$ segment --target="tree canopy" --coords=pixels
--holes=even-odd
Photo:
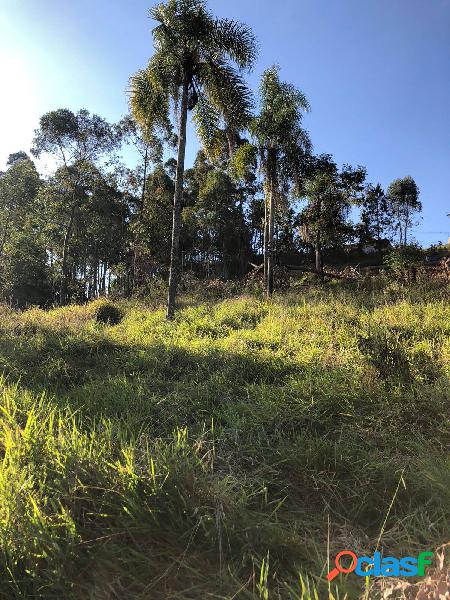
[[[0,179],[0,297],[20,306],[60,304],[111,294],[131,296],[168,281],[167,318],[174,317],[177,288],[183,273],[189,272],[200,278],[242,278],[252,270],[263,269],[266,294],[272,294],[277,266],[289,260],[324,274],[324,264],[352,248],[376,248],[379,261],[389,244],[407,245],[421,209],[418,186],[411,176],[396,179],[384,191],[380,184],[367,183],[365,168],[337,164],[330,154],[314,155],[311,138],[304,125],[310,106],[304,92],[281,78],[281,67],[273,66],[263,72],[256,98],[247,83],[246,74],[254,67],[258,52],[257,40],[248,25],[212,15],[204,0],[167,0],[152,8],[154,52],[146,66],[130,78],[129,98],[130,112],[114,124],[84,108],[74,112],[64,107],[42,115],[33,139],[31,157],[51,157],[54,170],[41,177],[28,152],[12,150]],[[201,146],[192,167],[185,168],[187,121],[190,114]]]

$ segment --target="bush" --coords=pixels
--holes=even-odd
[[[0,266],[0,296],[15,306],[22,308],[33,305],[45,306],[49,303],[51,296],[51,287],[45,251],[32,236],[21,234],[15,237],[10,244],[6,245]]]
[[[107,300],[102,299],[92,302],[91,307],[92,313],[96,321],[99,323],[110,325],[115,325],[119,324],[122,320],[124,315],[122,310],[118,306],[112,302]]]
[[[402,277],[413,274],[416,266],[423,258],[424,252],[420,247],[414,244],[395,248],[386,255],[384,259],[384,264],[393,275]]]

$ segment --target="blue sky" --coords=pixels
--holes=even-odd
[[[243,21],[252,27],[260,42],[260,59],[249,80],[255,90],[263,69],[275,63],[280,65],[282,78],[302,89],[311,103],[312,111],[305,118],[305,127],[310,131],[315,151],[332,153],[337,161],[367,166],[369,180],[387,186],[394,178],[411,174],[419,185],[424,209],[422,222],[416,230],[416,237],[425,244],[447,239],[450,230],[450,147],[450,0],[226,0],[210,0],[209,6],[215,14]],[[76,110],[84,106],[112,121],[117,120],[127,111],[126,91],[130,74],[145,64],[152,51],[151,30],[152,24],[147,15],[151,3],[143,0],[76,0],[0,0],[0,71],[3,83],[0,98],[0,169],[10,152],[28,148],[40,115],[49,110],[64,107]],[[188,149],[188,161],[192,160],[197,147],[195,138],[191,134]]]

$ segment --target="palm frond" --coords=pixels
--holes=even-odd
[[[309,104],[304,94],[293,85],[280,81],[278,66],[273,66],[265,71],[262,77],[260,86],[261,102],[261,110],[259,115],[252,123],[251,132],[258,141],[258,145],[278,147],[284,154],[294,156],[310,152],[311,144],[309,136],[305,130],[301,127],[303,112],[309,110]]]
[[[170,134],[171,128],[168,112],[169,108],[169,97],[167,91],[159,82],[154,72],[150,69],[142,69],[133,75],[130,81],[130,106],[133,116],[140,125],[148,132],[153,131],[156,127]]]
[[[152,31],[156,50],[163,49],[177,55],[181,58],[186,50],[192,51],[202,42],[211,38],[214,26],[214,19],[206,8],[206,3],[202,0],[170,0],[166,3],[159,4],[150,11],[150,16],[159,23]]]
[[[294,85],[286,83],[282,83],[281,86],[284,95],[289,102],[296,106],[298,111],[309,112],[310,110],[310,105],[305,95],[302,91],[297,89]]]
[[[206,89],[211,102],[223,115],[227,125],[237,131],[247,127],[252,116],[252,110],[254,106],[253,96],[240,73],[230,65],[224,62],[217,61],[214,63],[210,63],[203,66],[200,76],[204,87]]]
[[[216,155],[220,148],[221,133],[220,124],[221,120],[219,112],[204,93],[200,93],[197,103],[193,110],[193,119],[199,139],[208,157],[212,158]]]
[[[246,69],[251,70],[256,60],[258,53],[258,48],[255,36],[249,27],[244,24],[228,19],[215,19],[212,36],[212,43],[215,49],[229,57],[241,69]]]
[[[156,50],[146,71],[147,77],[141,72],[132,86],[132,105],[136,118],[142,120],[148,114],[155,123],[168,122],[168,103],[173,103],[177,112],[181,87],[186,80],[189,86],[188,110],[194,110],[194,118],[202,143],[209,152],[216,145],[221,123],[225,123],[225,131],[231,149],[239,131],[246,127],[250,119],[253,103],[252,95],[240,73],[241,69],[251,67],[255,61],[257,50],[254,35],[248,27],[228,19],[215,19],[207,9],[205,0],[168,0],[156,5],[149,13],[156,22],[153,35]]]

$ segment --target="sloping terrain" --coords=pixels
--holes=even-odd
[[[269,303],[252,296],[198,304],[186,300],[174,323],[166,323],[163,310],[133,303],[122,303],[123,319],[116,326],[96,322],[98,303],[48,311],[33,309],[20,313],[1,307],[0,334],[1,409],[0,450],[0,598],[32,598],[105,599],[304,598],[317,597],[358,598],[364,591],[364,581],[353,574],[336,579],[329,591],[326,581],[327,563],[344,547],[369,555],[377,547],[397,556],[433,549],[450,540],[449,406],[450,402],[450,307],[445,290],[410,290],[394,284],[370,291],[336,286],[279,297]]]

